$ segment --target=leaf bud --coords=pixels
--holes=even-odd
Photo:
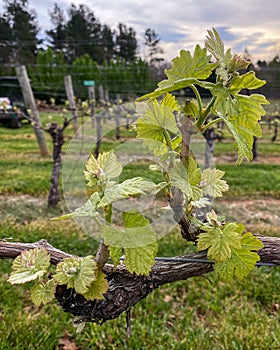
[[[185,105],[183,109],[184,114],[190,116],[196,117],[198,113],[198,108],[195,102],[191,101],[186,101]]]

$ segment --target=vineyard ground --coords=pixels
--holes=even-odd
[[[151,348],[160,349],[226,349],[230,348],[243,349],[278,349],[280,344],[279,316],[279,302],[280,272],[279,268],[260,268],[253,271],[248,279],[229,283],[221,283],[213,272],[207,278],[199,277],[169,285],[156,291],[138,304],[132,311],[132,338],[128,339],[125,333],[125,315],[107,325],[101,326],[87,324],[82,334],[76,334],[71,322],[72,318],[62,312],[56,304],[36,308],[31,302],[26,287],[9,285],[6,281],[10,268],[11,261],[0,261],[1,274],[0,279],[1,320],[0,333],[6,336],[0,336],[0,349],[36,349],[41,348],[62,349],[65,342],[73,349],[147,349]],[[62,223],[49,221],[49,218],[57,215],[63,207],[51,213],[47,211],[45,197],[35,198],[29,195],[7,196],[0,196],[0,224],[1,238],[12,239],[16,241],[29,242],[44,238],[58,248],[79,255],[93,254],[98,244],[82,232],[77,225],[70,220]],[[278,211],[280,199],[244,200],[231,199],[214,203],[219,213],[242,222],[253,232],[269,235],[280,236]],[[186,246],[177,231],[161,239],[158,256],[172,256],[176,254],[186,254],[194,249],[192,245]],[[158,336],[165,341],[158,343]]]
[[[77,335],[71,323],[73,319],[54,304],[42,307],[36,307],[30,302],[28,289],[23,286],[10,286],[6,281],[11,265],[11,261],[0,261],[0,349],[129,349],[195,349],[215,350],[230,349],[280,349],[280,301],[279,297],[280,283],[280,269],[263,267],[254,270],[248,279],[229,283],[219,282],[214,272],[205,277],[199,277],[165,286],[150,295],[132,310],[132,338],[126,338],[125,315],[100,327],[93,324],[87,324],[84,331]],[[91,239],[73,221],[55,222],[48,219],[68,210],[62,200],[58,208],[49,212],[47,208],[47,197],[51,167],[51,157],[44,159],[40,158],[30,125],[24,125],[22,129],[15,130],[0,128],[1,151],[0,170],[0,239],[11,239],[16,241],[29,242],[44,238],[57,248],[79,255],[93,254],[97,246],[97,242]],[[251,164],[243,164],[237,168],[234,164],[231,142],[217,143],[215,154],[215,161],[221,169],[227,171],[227,180],[233,189],[225,199],[215,201],[214,206],[219,214],[243,223],[250,232],[280,237],[279,221],[280,193],[280,166],[276,156],[279,151],[279,143],[271,145],[268,137],[261,143],[259,160]],[[172,256],[187,253],[194,250],[194,246],[185,244],[178,232],[174,231],[160,241],[158,256]],[[132,164],[126,171],[125,176],[144,174],[147,164]],[[59,120],[59,116],[50,117],[47,113],[43,118],[45,122]],[[66,140],[70,140],[73,131],[70,126],[66,134]],[[114,141],[106,140],[103,147],[108,149]],[[48,138],[50,149],[52,144]]]

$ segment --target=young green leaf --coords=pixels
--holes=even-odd
[[[82,294],[86,293],[91,283],[96,280],[97,270],[97,264],[92,256],[88,256],[84,258],[73,257],[65,259],[58,264],[56,268],[56,272],[54,276],[55,281],[59,284],[67,284],[67,288],[74,288],[78,294]]]
[[[131,273],[135,273],[138,275],[149,275],[151,268],[155,263],[155,258],[158,247],[157,242],[152,244],[147,245],[144,247],[130,248],[126,248],[125,251],[125,263],[127,270]]]
[[[266,113],[262,105],[265,104],[270,104],[263,95],[257,94],[253,94],[249,96],[243,95],[235,95],[236,100],[236,104],[238,109],[238,114],[231,116],[235,116],[240,124],[246,126],[255,136],[260,137],[261,135],[261,129],[258,123],[262,116]]]
[[[185,195],[189,199],[192,195],[192,191],[187,172],[185,168],[181,162],[176,162],[169,172],[170,181],[172,186],[179,188]]]
[[[216,58],[218,67],[217,68],[215,72],[216,76],[218,77],[218,81],[222,82],[223,86],[226,86],[231,77],[231,75],[229,69],[230,63],[231,65],[232,57],[231,51],[229,48],[225,53],[224,44],[215,28],[213,28],[212,31],[208,30],[208,36],[206,37],[205,46],[208,51]]]
[[[173,83],[181,79],[187,78],[206,79],[210,76],[216,64],[210,63],[210,56],[207,56],[207,52],[206,49],[202,48],[197,44],[192,58],[190,51],[182,50],[180,52],[180,56],[173,59],[173,67],[165,72],[169,80],[165,80],[159,84],[159,87],[165,86],[167,84]]]
[[[35,248],[35,249],[24,251],[13,261],[12,267],[12,271],[8,280],[12,284],[22,284],[36,279],[43,276],[47,271],[50,265],[50,256],[48,252],[43,248]]]
[[[140,177],[136,177],[134,178],[128,179],[123,182],[119,184],[111,182],[105,187],[104,195],[100,201],[98,205],[99,208],[104,207],[118,200],[124,199],[132,196],[139,195],[143,195],[152,193],[152,194],[156,193],[158,186],[152,182],[144,179]]]
[[[168,93],[166,93],[163,98],[161,102],[161,106],[164,106],[169,108],[173,111],[180,111],[180,107],[177,100],[176,99],[172,94]]]
[[[155,262],[155,256],[157,249],[156,235],[148,221],[144,216],[137,212],[125,212],[123,215],[125,229],[122,230],[117,228],[108,226],[104,227],[104,243],[109,246],[111,257],[116,264],[120,258],[121,250],[124,249],[126,267],[129,272],[139,274],[149,274],[151,267]]]
[[[265,111],[261,105],[270,103],[262,95],[254,94],[249,96],[237,95],[233,98],[230,97],[228,90],[224,90],[222,95],[218,96],[218,90],[216,90],[217,98],[213,108],[218,116],[222,118],[235,139],[239,156],[238,162],[239,164],[244,156],[247,160],[252,160],[252,152],[253,136],[261,137],[261,129],[258,123],[261,118],[261,116],[265,114]]]
[[[212,109],[214,113],[214,114],[218,115],[219,113],[224,115],[225,116],[234,116],[238,115],[238,111],[236,99],[232,97],[230,92],[229,89],[224,87],[221,83],[218,83],[211,87],[210,86],[210,90],[212,94],[215,98],[215,102]]]
[[[213,208],[211,211],[206,214],[206,219],[208,223],[212,226],[221,226],[221,222],[218,217],[217,213],[216,213]]]
[[[124,224],[125,228],[123,229],[111,226],[104,226],[104,243],[109,246],[117,247],[125,249],[132,247],[145,247],[146,245],[156,243],[157,239],[155,232],[153,231],[148,219],[141,214],[133,211],[134,212],[124,212],[123,215]]]
[[[263,248],[263,243],[251,234],[252,233],[247,232],[242,236],[241,243],[241,249],[232,249],[232,253],[231,257],[223,262],[215,263],[215,269],[218,273],[221,279],[225,281],[231,281],[235,277],[239,278],[243,278],[247,276],[251,270],[255,267],[255,265],[260,259],[259,255],[255,252],[250,251],[253,250],[258,250]]]
[[[30,291],[30,294],[32,302],[37,306],[41,305],[42,304],[46,304],[52,301],[55,297],[55,292],[56,288],[55,283],[53,279],[49,279],[45,284],[43,283],[39,283],[33,286]]]
[[[192,201],[190,202],[191,206],[192,206],[196,208],[201,208],[210,206],[211,204],[210,200],[207,198],[203,197],[201,198],[197,201]]]
[[[96,209],[100,201],[100,197],[98,193],[96,192],[91,195],[91,196],[89,200],[82,206],[78,208],[77,208],[72,212],[61,216],[56,218],[52,218],[51,220],[62,220],[77,217],[96,217],[100,215],[98,211]]]
[[[107,180],[113,179],[117,177],[121,174],[122,170],[122,165],[117,159],[116,155],[112,151],[106,152],[99,154],[97,161],[92,153],[85,165],[86,169],[84,172],[84,175],[88,186],[96,186],[97,182]]]
[[[231,51],[229,48],[225,53],[224,44],[215,28],[212,28],[212,31],[208,30],[208,36],[206,37],[205,44],[206,49],[215,57],[217,61],[225,67],[229,65],[230,62],[232,57]]]
[[[188,163],[187,170],[181,162],[176,162],[169,172],[170,179],[171,185],[180,189],[185,195],[189,200],[197,201],[201,198],[202,192],[201,188],[199,187],[201,179],[201,172],[196,163],[190,156],[188,159]]]
[[[250,64],[250,61],[247,60],[243,58],[243,57],[236,54],[235,54],[231,60],[229,67],[229,71],[230,73],[235,72],[240,70],[244,70],[247,69]]]
[[[144,140],[144,144],[149,147],[150,150],[154,152],[155,155],[161,155],[167,152],[169,147],[171,146],[171,135],[176,135],[178,132],[176,121],[173,112],[177,109],[177,105],[174,96],[167,94],[160,104],[157,100],[153,101],[140,103],[138,105],[138,113],[139,117],[136,123],[137,133],[137,138]]]
[[[101,170],[98,163],[93,154],[90,154],[90,156],[85,165],[86,170],[84,171],[84,175],[88,186],[92,187],[96,186],[96,185],[101,174]]]
[[[122,251],[123,251],[121,247],[109,246],[110,257],[112,260],[114,264],[114,268],[116,269],[120,262],[120,258],[122,255]],[[119,233],[120,232],[117,232],[117,236]]]
[[[219,116],[221,117],[232,134],[235,140],[238,153],[238,157],[237,164],[241,163],[244,157],[248,160],[252,160],[253,154],[252,155],[253,136],[249,129],[239,124],[238,123],[234,118],[226,118],[221,115]]]
[[[105,299],[104,296],[108,289],[108,282],[106,278],[106,275],[100,271],[97,272],[96,280],[91,283],[89,287],[87,292],[82,295],[88,300],[94,300],[96,299],[101,300]]]
[[[131,273],[135,273],[139,275],[147,275],[151,272],[151,267],[155,262],[155,258],[158,247],[156,239],[156,235],[149,224],[149,222],[144,216],[139,213],[135,212],[127,212],[123,214],[124,223],[126,228],[127,235],[128,234],[134,243],[132,246],[131,244],[125,249],[125,262],[127,270]]]
[[[207,195],[214,198],[223,196],[223,192],[227,191],[229,187],[226,182],[225,180],[221,180],[221,179],[225,173],[226,172],[217,169],[213,169],[209,168],[203,171],[201,177],[201,182],[204,196],[205,195]]]
[[[232,251],[233,248],[237,249],[241,249],[241,235],[244,229],[243,225],[235,223],[228,223],[221,227],[216,227],[208,229],[205,227],[206,233],[201,233],[198,238],[197,247],[197,251],[208,249],[207,255],[209,259],[213,259],[217,262],[222,262],[231,257]]]
[[[187,160],[187,172],[189,181],[192,186],[199,186],[201,181],[201,171],[196,161],[193,157],[188,157]]]
[[[184,115],[195,117],[198,115],[199,111],[199,109],[196,102],[192,101],[186,101],[184,107],[183,106],[183,111]]]
[[[245,88],[250,90],[257,89],[264,85],[266,82],[265,80],[261,80],[257,78],[256,79],[255,72],[251,71],[245,74],[233,77],[229,89],[230,93],[234,95],[239,94],[240,90],[245,89]]]
[[[112,151],[108,152],[101,153],[98,157],[98,163],[102,171],[102,175],[106,178],[109,179],[113,179],[117,177],[121,174],[122,170],[122,163],[117,160],[117,156]]]
[[[253,250],[257,251],[263,248],[264,248],[264,244],[256,237],[251,234],[253,233],[247,232],[246,233],[242,235],[242,239],[241,244],[242,242],[242,248],[245,249],[249,250]]]
[[[180,51],[180,56],[173,59],[173,66],[170,70],[166,70],[165,73],[168,79],[164,80],[158,84],[158,88],[153,92],[145,95],[138,99],[140,101],[149,98],[155,98],[163,94],[180,89],[185,88],[193,84],[198,84],[200,83],[199,79],[207,79],[211,74],[213,70],[216,66],[216,64],[210,62],[210,56],[207,56],[207,52],[206,49],[202,49],[199,45],[197,45],[194,52],[193,57],[189,51],[183,50]]]
[[[231,281],[235,277],[242,279],[247,276],[251,270],[255,267],[256,262],[260,260],[259,254],[244,249],[236,250],[233,249],[231,257],[223,262],[218,262],[220,263],[215,264],[215,270],[223,281],[227,282]]]
[[[233,77],[229,84],[229,88],[220,83],[208,87],[215,99],[215,100],[212,110],[218,116],[222,118],[235,139],[239,157],[237,162],[240,163],[244,157],[250,161],[252,158],[252,146],[254,136],[259,137],[261,136],[261,128],[259,124],[260,117],[266,113],[262,105],[269,103],[263,95],[253,94],[248,96],[239,94],[237,93],[243,88],[254,89],[262,86],[265,82],[256,78],[254,72],[250,72],[240,76]]]

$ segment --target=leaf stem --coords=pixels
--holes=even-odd
[[[203,127],[202,127],[199,129],[203,132],[210,127],[223,120],[224,119],[220,117],[218,118],[217,118],[213,120],[207,124]]]
[[[163,129],[163,133],[168,147],[170,151],[171,149],[171,151],[173,150],[172,145],[172,143],[171,138],[167,130]]]
[[[216,99],[216,98],[214,95],[206,107],[205,112],[204,110],[204,115],[208,116],[208,114],[209,114],[212,107]]]
[[[203,113],[202,112],[202,102],[200,94],[198,90],[195,85],[191,84],[190,87],[194,93],[196,97],[198,103],[199,115],[199,119],[200,119]]]
[[[163,129],[163,132],[166,142],[167,145],[169,150],[172,151],[173,149],[172,145],[172,141],[170,135],[167,130]],[[170,156],[171,164],[173,167],[174,163],[174,155],[172,154]]]
[[[93,216],[94,217],[92,217],[95,222],[96,222],[100,229],[101,228],[102,229],[104,225],[102,225],[102,224],[98,218]]]
[[[111,224],[112,220],[112,204],[109,205],[104,208],[105,216],[106,224]]]
[[[212,97],[212,98],[208,104],[205,110],[200,116],[196,124],[197,128],[200,130],[202,130],[202,126],[204,122],[205,122],[207,118],[210,113],[212,107],[216,99],[216,97]]]

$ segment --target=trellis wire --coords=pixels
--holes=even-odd
[[[180,262],[182,263],[187,262],[191,263],[191,262],[195,263],[214,264],[215,264],[215,261],[206,259],[192,258],[185,258],[167,257],[155,257],[155,261],[158,262]],[[273,267],[280,266],[280,264],[272,263],[258,262],[254,265],[258,267],[264,266],[269,267]],[[123,261],[125,257],[121,257],[120,260]]]

